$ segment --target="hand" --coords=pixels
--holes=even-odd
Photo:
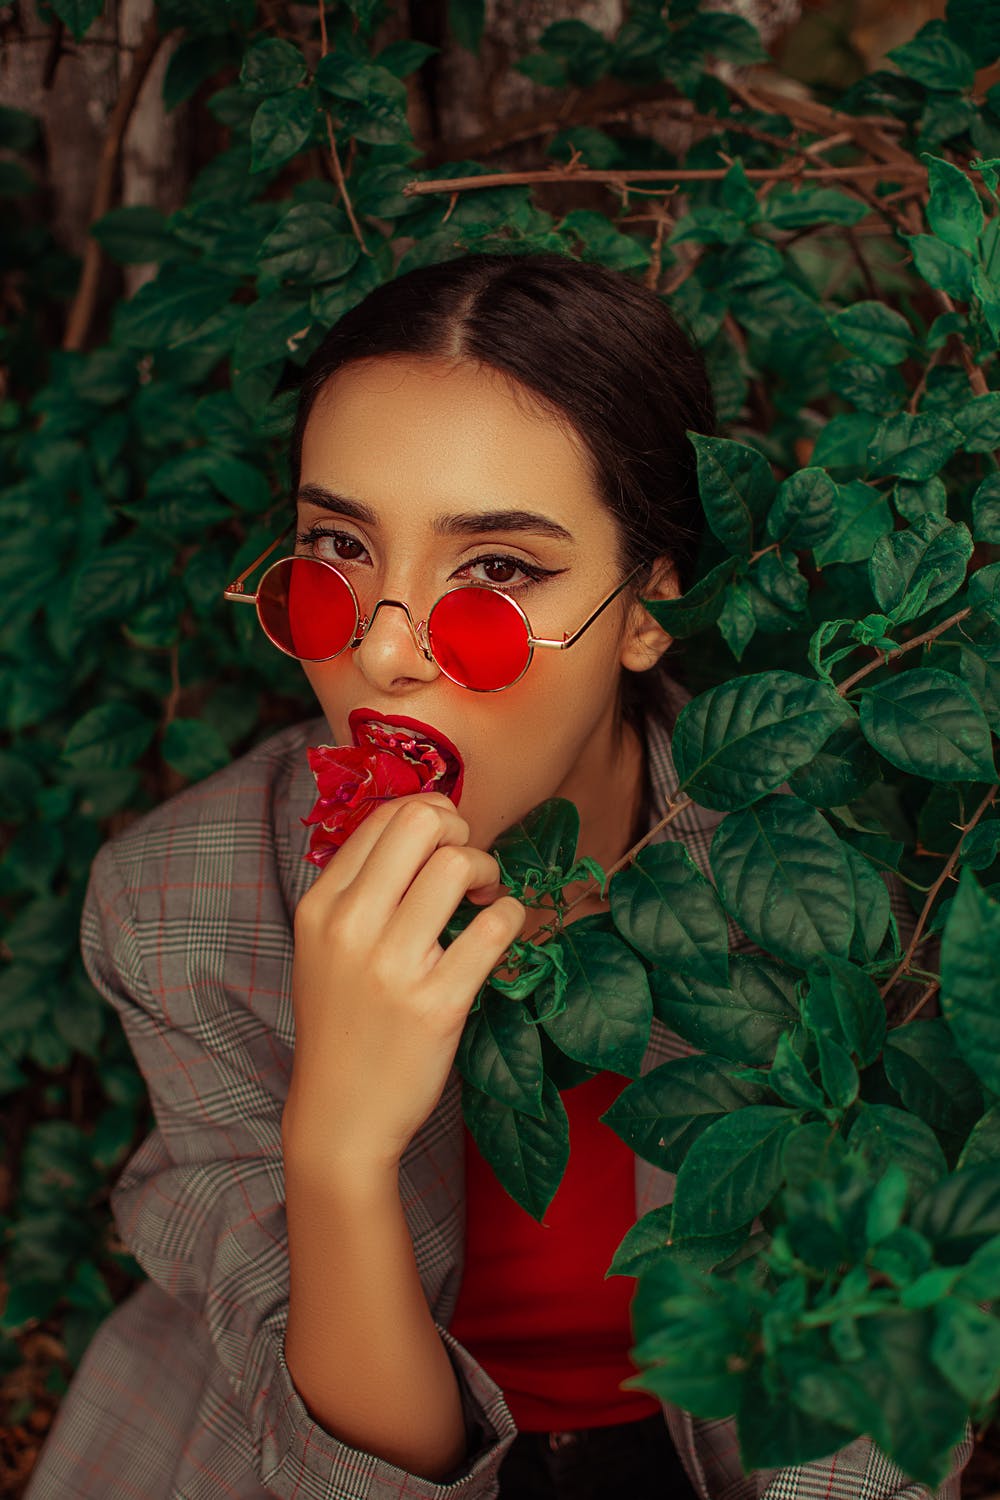
[[[339,849],[298,905],[294,925],[293,1001],[296,1029],[293,1075],[283,1118],[284,1151],[324,1171],[357,1172],[394,1166],[441,1097],[470,1007],[487,976],[524,926],[525,907],[502,891],[498,864],[492,856],[468,845],[469,827],[448,799],[434,792],[397,799],[376,810]],[[445,950],[437,939],[464,896],[486,906]]]

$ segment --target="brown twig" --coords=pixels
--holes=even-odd
[[[107,213],[112,205],[119,159],[126,131],[142,87],[158,52],[161,42],[156,15],[152,13],[144,25],[128,75],[120,89],[102,145],[90,217],[91,226]],[[64,350],[80,350],[85,346],[96,306],[103,252],[99,242],[91,234],[87,241],[79,284],[68,317],[63,342]]]
[[[577,168],[572,171],[562,168],[550,168],[499,172],[476,176],[410,181],[402,189],[404,196],[422,196],[440,192],[457,192],[492,187],[531,185],[566,181],[600,183],[621,187],[635,182],[708,181],[724,179],[729,169],[688,169],[666,168],[634,170]],[[926,170],[919,164],[911,164],[904,174],[903,168],[888,168],[884,163],[864,163],[850,166],[813,168],[804,170],[788,167],[746,169],[747,179],[765,182],[795,179],[817,181],[848,181],[907,177],[915,180],[926,178]]]
[[[659,832],[666,827],[683,811],[692,804],[693,799],[689,796],[683,795],[678,800],[669,803],[666,813],[640,841],[631,848],[612,866],[605,873],[605,879],[603,883],[593,879],[583,892],[566,905],[561,914],[563,918],[575,907],[595,893],[604,894],[612,877],[632,862],[644,848],[648,846]]]
[[[363,254],[371,255],[355,214],[346,183],[346,179],[337,147],[331,114],[327,108],[324,113],[329,150],[329,163],[338,192],[352,229]],[[324,0],[317,0],[318,6],[321,40],[321,57],[326,57],[329,49]]]
[[[924,1006],[940,988],[940,979],[935,979],[925,987],[917,1001],[901,1020],[898,1024],[905,1025],[912,1021]]]
[[[937,637],[971,613],[971,607],[965,607],[936,626],[904,643],[889,653],[878,653],[876,659],[868,663],[838,685],[837,692],[843,697],[860,680],[899,656]]]
[[[900,976],[905,973],[925,927],[935,900],[941,888],[951,875],[958,860],[965,837],[974,828],[1000,792],[1000,785],[994,785],[983,799],[969,821],[962,826],[961,835],[942,870],[930,889],[909,944],[898,966],[880,992],[884,1001]],[[929,996],[925,996],[920,999],[922,1005]]]

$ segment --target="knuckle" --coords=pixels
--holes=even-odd
[[[477,863],[474,852],[466,846],[454,845],[445,845],[436,851],[432,859],[439,874],[449,876],[454,875],[457,879],[467,880],[475,871]]]
[[[404,827],[415,833],[425,833],[429,835],[437,832],[441,824],[441,810],[430,804],[421,795],[420,800],[407,801],[399,807],[396,815]]]

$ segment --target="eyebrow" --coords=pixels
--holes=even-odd
[[[432,531],[441,536],[461,536],[505,532],[530,533],[572,542],[574,538],[566,528],[549,517],[528,510],[512,509],[437,515],[432,522]],[[306,484],[299,488],[297,497],[299,501],[341,514],[373,528],[378,528],[379,522],[376,514],[369,506],[315,484]]]

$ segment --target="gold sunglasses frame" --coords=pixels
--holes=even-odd
[[[265,626],[259,603],[260,586],[269,571],[281,562],[296,560],[297,555],[276,559],[258,581],[257,590],[251,594],[244,590],[245,580],[276,550],[297,524],[293,521],[223,592],[223,598],[229,602],[251,604],[256,608],[258,620],[268,640],[278,649],[293,659],[301,661],[329,661],[359,647],[370,629],[383,605],[401,608],[405,615],[418,650],[449,680],[469,691],[487,693],[503,691],[519,682],[530,666],[535,646],[563,650],[571,647],[645,566],[640,562],[596,608],[576,631],[559,639],[534,637],[527,615],[519,603],[500,589],[487,584],[467,583],[445,591],[431,608],[426,619],[414,624],[409,606],[403,601],[387,598],[377,600],[370,616],[361,615],[359,599],[350,580],[331,563],[321,558],[297,558],[329,568],[347,587],[355,603],[356,621],[354,636],[339,650],[324,658],[306,658],[298,656],[276,641]],[[500,594],[520,615],[527,633],[528,655],[524,667],[515,679],[497,688],[476,688],[453,677],[437,660],[432,651],[428,631],[428,622],[440,600],[459,590],[479,588]]]

